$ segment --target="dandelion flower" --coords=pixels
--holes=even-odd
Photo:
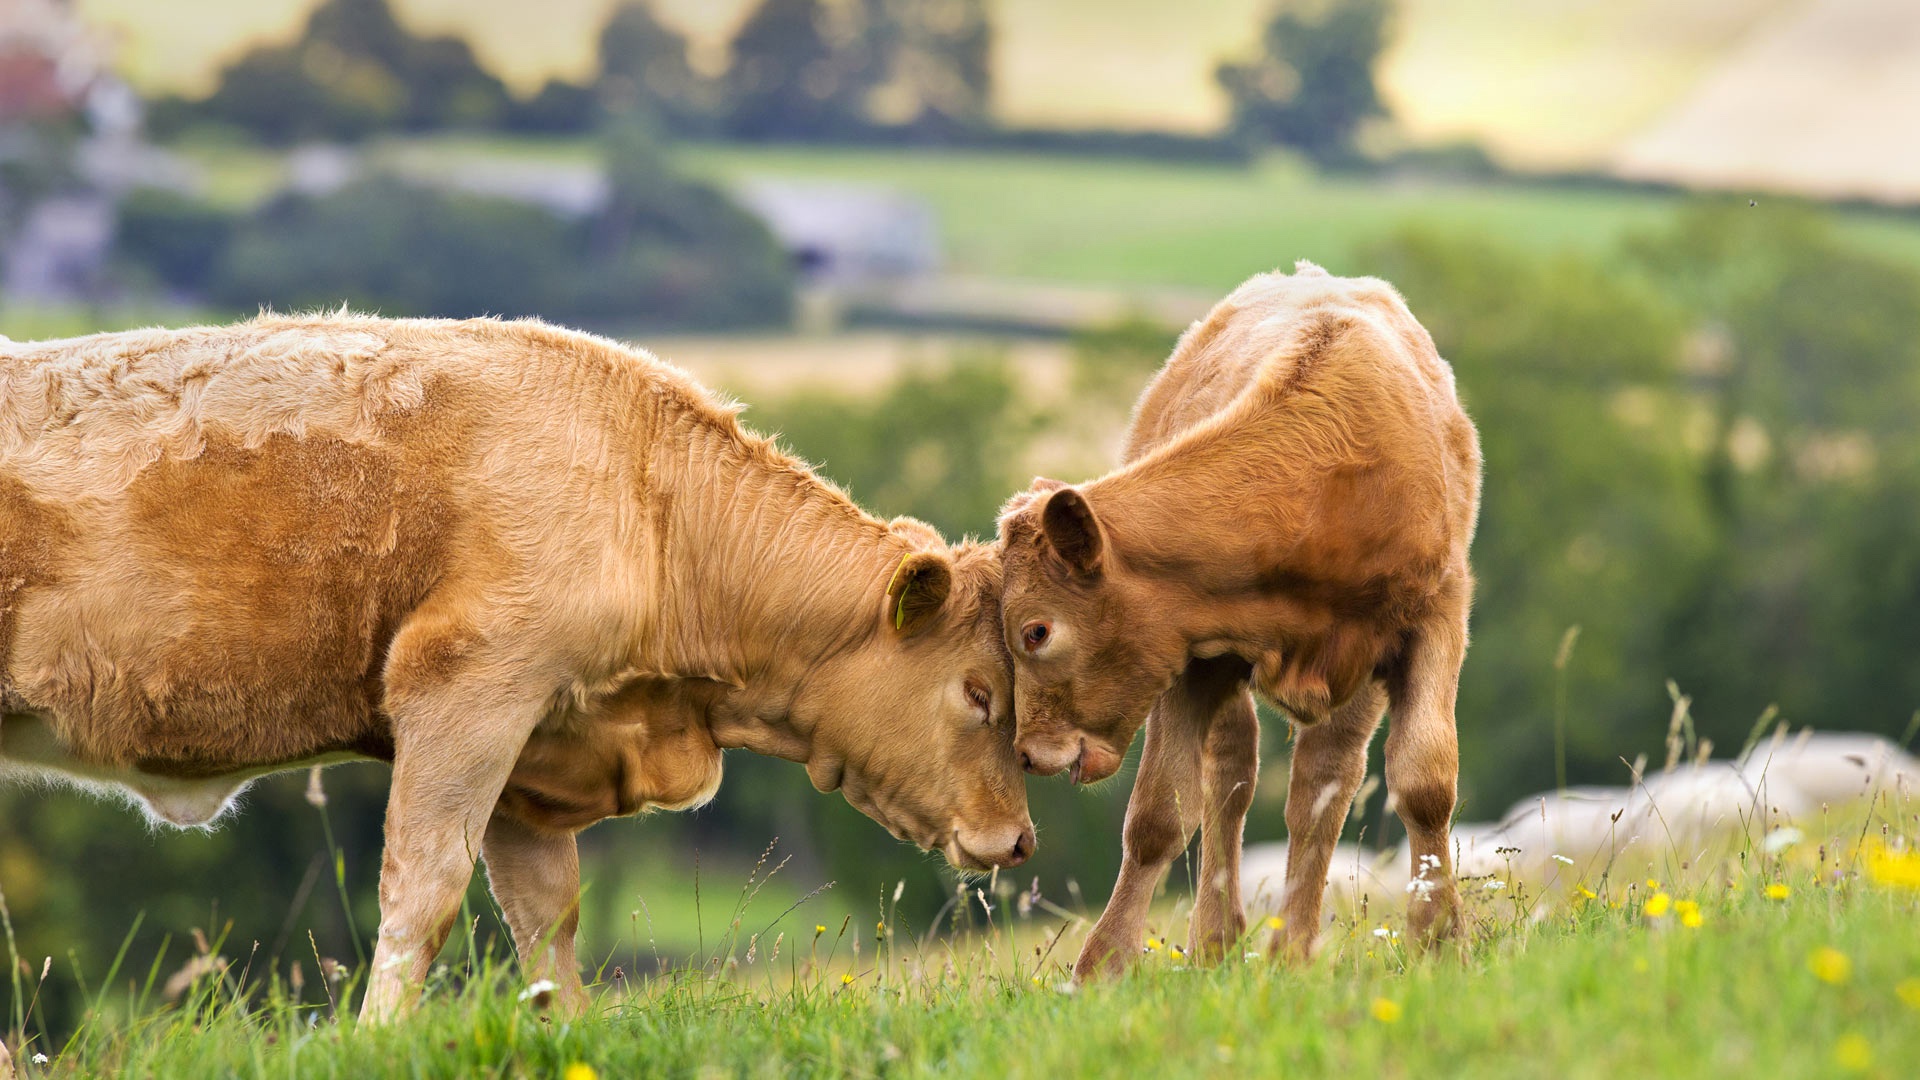
[[[1598,898],[1598,894],[1588,887],[1583,884],[1576,889],[1581,898],[1585,900],[1592,900]]]
[[[1403,1013],[1402,1005],[1394,1001],[1383,997],[1377,997],[1372,1000],[1370,1007],[1370,1014],[1378,1021],[1385,1024],[1392,1024],[1398,1022]]]
[[[1909,1007],[1920,1010],[1920,978],[1908,978],[1895,985],[1895,994]]]
[[[598,1072],[589,1064],[576,1062],[567,1066],[562,1075],[563,1080],[598,1080]]]
[[[1165,947],[1165,943],[1163,939],[1157,937],[1149,936],[1145,942],[1145,949],[1149,951],[1159,951]]]
[[[816,924],[815,931],[816,936],[823,935],[826,929],[826,927],[822,924]]]
[[[1032,984],[1037,986],[1041,985],[1042,981],[1041,976],[1036,974],[1031,977]]]
[[[1280,931],[1285,925],[1285,921],[1282,917],[1276,916],[1269,916],[1265,921],[1267,928],[1273,931]]]
[[[1647,878],[1645,884],[1647,888],[1653,890],[1658,890],[1661,888],[1660,883],[1654,878]]]
[[[1647,899],[1644,905],[1644,913],[1647,917],[1656,919],[1664,917],[1672,906],[1671,896],[1663,891],[1655,893]]]
[[[1698,929],[1703,925],[1704,919],[1697,902],[1690,900],[1679,900],[1674,905],[1676,913],[1682,926],[1689,929]]]
[[[841,983],[843,986],[852,984],[855,980],[855,976],[851,973],[845,973],[841,979]]]
[[[1873,1060],[1872,1048],[1866,1039],[1858,1033],[1849,1033],[1842,1036],[1836,1043],[1834,1049],[1834,1057],[1837,1064],[1848,1071],[1864,1071],[1871,1067]]]
[[[1878,885],[1907,889],[1920,890],[1920,852],[1910,850],[1896,851],[1876,843],[1867,851],[1866,868],[1868,879]]]
[[[1764,894],[1767,899],[1774,901],[1784,901],[1790,894],[1790,889],[1785,883],[1775,882],[1765,886]]]
[[[1844,984],[1849,980],[1851,973],[1851,961],[1847,954],[1830,947],[1820,947],[1810,952],[1807,962],[1809,970],[1815,977],[1824,982],[1835,985]]]

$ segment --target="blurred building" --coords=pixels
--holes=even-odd
[[[935,272],[940,265],[938,222],[932,209],[921,199],[885,188],[867,185],[759,179],[742,184],[734,193],[740,202],[764,221],[785,249],[791,253],[809,284],[839,286],[918,277]]]
[[[7,0],[0,4],[0,239],[4,239],[0,292],[15,299],[58,301],[93,298],[106,288],[105,269],[113,238],[116,201],[126,192],[140,186],[189,187],[193,177],[178,161],[142,140],[143,107],[139,96],[107,66],[108,48],[81,21],[67,0]]]

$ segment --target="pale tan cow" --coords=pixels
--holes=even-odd
[[[1385,708],[1394,716],[1386,748],[1386,782],[1426,881],[1408,911],[1416,937],[1445,932],[1456,923],[1447,841],[1458,773],[1454,707],[1472,585],[1467,555],[1476,516],[1480,468],[1476,433],[1457,400],[1451,371],[1392,287],[1374,279],[1336,279],[1306,264],[1295,275],[1261,275],[1246,282],[1188,331],[1139,404],[1121,469],[1077,488],[1043,480],[1010,503],[1002,518],[1005,629],[1016,663],[1018,746],[1030,770],[1092,780],[1113,774],[1144,717],[1148,733],[1125,824],[1123,867],[1111,901],[1075,965],[1079,977],[1117,968],[1138,952],[1148,904],[1168,866],[1200,827],[1202,863],[1191,934],[1200,948],[1218,953],[1244,933],[1239,866],[1241,833],[1257,775],[1258,728],[1250,684],[1294,718],[1296,737],[1288,802],[1287,943],[1304,955],[1317,935],[1328,861],[1365,768],[1366,748]]]
[[[0,771],[36,771],[131,793],[158,820],[189,827],[213,821],[252,777],[295,766],[358,756],[392,761],[378,946],[363,1015],[383,1020],[407,1009],[454,916],[477,852],[483,855],[529,977],[556,980],[568,1005],[581,1001],[573,950],[579,871],[574,833],[604,817],[703,804],[720,784],[722,750],[739,747],[804,763],[815,786],[844,796],[891,831],[970,870],[1021,862],[1035,846],[1011,738],[1011,666],[998,630],[998,560],[975,545],[948,548],[925,524],[880,521],[760,437],[679,370],[609,341],[532,322],[395,320],[262,317],[233,327],[142,331],[0,348]]]

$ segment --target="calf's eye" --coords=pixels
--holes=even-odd
[[[1023,644],[1028,652],[1032,652],[1046,643],[1051,635],[1051,629],[1049,624],[1043,621],[1035,621],[1029,623],[1023,628],[1022,635]]]

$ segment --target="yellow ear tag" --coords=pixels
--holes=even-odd
[[[907,586],[902,584],[901,575],[905,572],[908,561],[913,557],[911,552],[903,557],[892,578],[887,589],[887,595],[896,596],[895,590],[898,589],[895,617],[896,630],[904,629],[906,592]]]

